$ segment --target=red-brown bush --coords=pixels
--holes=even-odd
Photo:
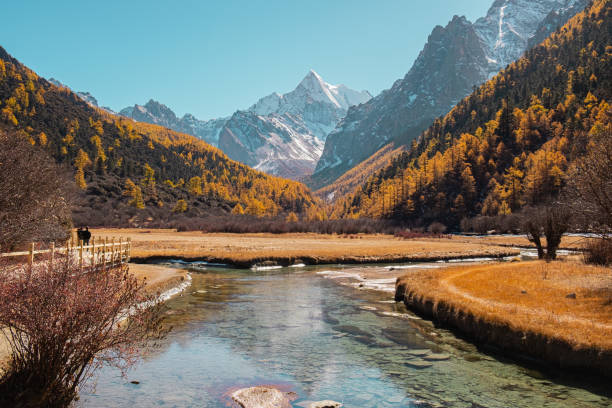
[[[151,297],[144,294],[142,283],[129,273],[126,266],[105,270],[80,270],[70,259],[58,259],[54,262],[42,262],[32,267],[0,268],[0,325],[9,344],[11,353],[8,368],[0,380],[0,406],[23,407],[66,407],[77,397],[78,387],[91,377],[95,370],[106,364],[125,370],[136,362],[144,339],[157,338],[163,334],[161,323],[161,306]]]

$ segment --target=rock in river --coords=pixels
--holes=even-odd
[[[336,331],[350,334],[355,336],[372,337],[373,337],[373,335],[355,326],[349,325],[335,325],[337,326],[332,326],[332,329]]]
[[[286,393],[284,393],[274,388],[261,386],[246,388],[235,391],[231,396],[234,401],[242,408],[291,408],[290,400]]]
[[[312,402],[307,405],[307,408],[339,408],[343,406],[341,403],[330,400],[323,400],[325,401]]]
[[[421,359],[413,359],[412,360],[408,360],[405,364],[410,367],[418,369],[422,369],[432,367],[432,363],[425,361]]]
[[[432,353],[423,357],[424,360],[431,361],[442,361],[450,359],[450,355],[446,353]]]

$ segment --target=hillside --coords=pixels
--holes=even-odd
[[[371,176],[385,167],[398,155],[408,149],[404,144],[396,148],[394,143],[389,143],[355,167],[345,173],[331,184],[314,191],[315,195],[329,203],[343,198],[365,183]],[[308,186],[311,179],[307,177],[304,180]]]
[[[20,63],[0,47],[0,130],[18,133],[35,145],[43,146],[57,161],[73,169],[77,186],[82,191],[80,207],[74,210],[77,222],[113,224],[125,222],[159,221],[178,214],[190,217],[245,211],[255,215],[269,215],[289,212],[304,213],[314,206],[314,200],[306,187],[299,183],[266,175],[230,159],[219,150],[196,138],[155,125],[141,123],[114,115],[88,104],[67,88],[55,86]]]
[[[336,217],[356,216],[397,217],[406,221],[427,223],[438,220],[450,226],[456,226],[462,218],[481,214],[488,215],[507,214],[518,210],[525,205],[539,203],[557,194],[564,184],[568,168],[572,161],[583,155],[591,137],[596,134],[611,135],[612,112],[609,103],[612,92],[612,25],[610,0],[598,0],[549,37],[544,43],[527,52],[525,56],[480,87],[425,131],[407,152],[401,154],[386,167],[372,176],[349,197],[336,203],[333,212]]]

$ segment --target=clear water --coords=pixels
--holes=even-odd
[[[403,305],[392,302],[392,294],[349,288],[315,273],[327,268],[284,269],[258,272],[215,268],[192,274],[193,283],[182,296],[170,299],[168,321],[175,327],[164,343],[123,379],[115,369],[105,368],[99,374],[95,392],[82,395],[79,405],[85,407],[226,407],[231,405],[227,392],[244,387],[269,384],[299,394],[294,407],[304,401],[331,399],[355,408],[382,407],[610,407],[612,399],[605,396],[606,384],[594,384],[593,380],[576,380],[546,375],[479,352],[476,348],[406,311]],[[420,355],[426,352],[436,354],[442,361],[426,361]]]

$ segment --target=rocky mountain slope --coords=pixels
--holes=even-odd
[[[454,17],[446,27],[436,26],[413,66],[404,78],[395,82],[392,87],[364,104],[350,109],[346,117],[327,138],[323,154],[309,183],[315,189],[331,183],[348,170],[357,165],[388,143],[399,145],[409,144],[438,117],[445,114],[464,97],[471,93],[474,87],[483,83],[510,62],[519,58],[536,38],[545,38],[561,23],[585,7],[588,0],[496,0],[485,16],[472,23],[463,17]]]
[[[261,99],[244,111],[240,110],[228,118],[224,118],[202,121],[189,114],[179,119],[170,108],[151,99],[146,105],[137,105],[120,110],[120,114],[141,122],[156,124],[196,136],[221,149],[231,158],[270,174],[297,179],[312,173],[323,150],[324,140],[346,114],[350,106],[357,105],[368,101],[372,97],[367,91],[357,92],[343,85],[332,85],[327,83],[312,69],[294,90],[284,95],[273,93]]]

